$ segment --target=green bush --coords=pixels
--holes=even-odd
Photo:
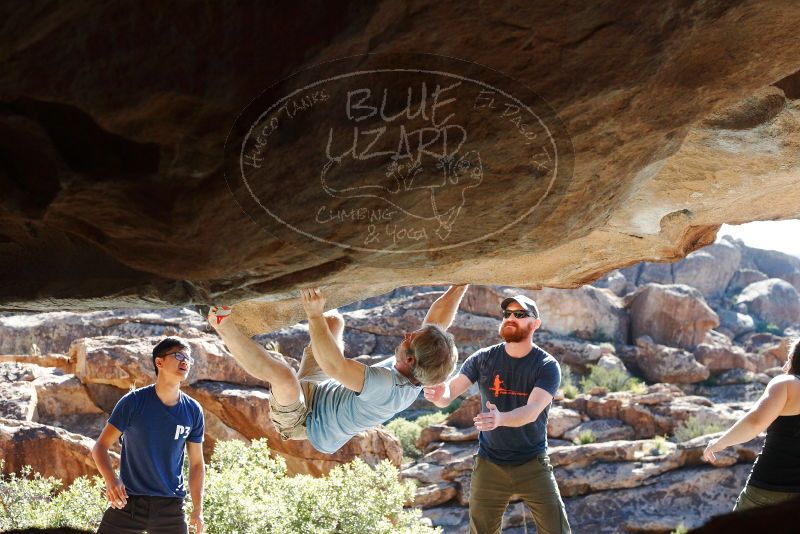
[[[207,468],[205,488],[204,513],[208,534],[249,534],[279,532],[360,534],[365,532],[387,534],[428,534],[440,531],[426,525],[419,510],[403,510],[403,504],[412,500],[415,486],[410,482],[400,482],[396,468],[386,461],[373,468],[359,460],[334,468],[327,477],[317,479],[304,475],[288,477],[284,460],[270,458],[266,440],[260,440],[248,445],[238,441],[217,442],[215,452]],[[45,478],[26,468],[18,475],[0,475],[0,531],[15,528],[50,528],[66,526],[81,529],[96,530],[106,506],[100,479],[78,479],[67,489],[59,493],[61,482],[53,478]],[[191,513],[191,500],[187,498],[187,515]]]
[[[386,424],[387,430],[397,437],[401,444],[404,456],[407,460],[411,460],[421,457],[421,451],[416,447],[416,443],[423,429],[429,426],[443,422],[446,418],[447,414],[443,412],[433,412],[433,413],[422,415],[411,421],[403,418],[397,418]]]
[[[385,425],[387,430],[395,436],[400,441],[403,451],[404,457],[410,460],[420,457],[420,452],[416,446],[416,442],[420,435],[422,428],[416,423],[403,418],[396,418]]]
[[[43,477],[27,466],[18,474],[5,475],[0,473],[0,531],[15,529],[68,527],[78,529],[96,530],[106,506],[103,481],[99,477],[88,479],[84,477],[76,479],[70,487],[62,492],[62,481],[52,477]],[[0,459],[0,472],[2,471],[4,462]]]
[[[397,469],[387,462],[383,462],[374,469],[359,460],[335,468],[327,477],[317,479],[303,475],[288,478],[284,460],[270,458],[265,439],[248,446],[238,441],[217,443],[214,457],[207,469],[204,514],[209,534],[252,534],[268,532],[360,534],[365,532],[384,533],[430,533],[439,531],[423,524],[418,510],[403,510],[403,504],[413,498],[414,488],[412,482],[399,482]]]
[[[681,523],[676,527],[677,528],[669,533],[672,534],[688,534],[689,530],[688,529],[684,524],[685,523]]]
[[[759,321],[756,326],[756,331],[760,333],[768,333],[779,336],[784,336],[784,330],[774,323]]]
[[[652,455],[662,456],[668,452],[668,448],[666,444],[667,440],[665,436],[655,436],[653,440],[653,446],[649,453]]]
[[[642,393],[645,389],[645,385],[638,379],[630,376],[622,370],[616,368],[608,369],[594,365],[589,367],[590,371],[589,375],[581,379],[581,388],[585,393],[594,387],[602,387],[607,389],[611,392],[626,391],[631,391],[635,393]]]
[[[587,429],[580,432],[574,440],[575,445],[580,445],[594,443],[596,442],[596,438],[591,430]]]
[[[561,370],[561,382],[560,386],[564,394],[565,398],[570,399],[576,398],[580,392],[574,383],[573,375],[571,370],[568,366],[564,365]]]
[[[674,436],[678,442],[683,442],[688,441],[697,437],[722,431],[724,428],[719,424],[711,422],[704,422],[699,418],[691,415],[688,419],[680,423],[675,429]]]

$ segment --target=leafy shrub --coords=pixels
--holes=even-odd
[[[653,440],[653,446],[649,453],[652,455],[656,455],[660,456],[665,454],[668,452],[668,448],[666,444],[667,440],[665,436],[655,436]]]
[[[31,467],[27,466],[18,474],[0,475],[0,531],[15,529],[68,527],[78,529],[96,530],[106,508],[103,481],[98,477],[88,479],[84,477],[76,479],[70,487],[61,492],[63,484],[60,480],[52,477],[44,477],[38,473],[33,473]],[[4,462],[0,459],[0,473]]]
[[[756,321],[755,328],[756,332],[761,333],[768,333],[779,336],[784,336],[784,330],[777,325],[778,324],[762,321]]]
[[[615,368],[609,369],[594,365],[589,367],[590,371],[589,375],[581,379],[581,388],[585,393],[594,387],[602,387],[607,389],[611,392],[626,391],[631,391],[635,393],[642,393],[645,389],[645,385],[638,379],[630,376],[622,370]]]
[[[594,443],[596,442],[596,438],[591,430],[587,429],[580,432],[576,438],[575,437],[574,443],[580,445]]]
[[[288,478],[284,460],[270,458],[265,440],[259,440],[249,446],[237,441],[217,443],[214,456],[207,469],[204,511],[208,534],[253,534],[265,532],[322,533],[360,534],[365,532],[378,533],[428,533],[439,532],[423,523],[418,510],[403,510],[403,504],[412,499],[414,491],[413,483],[399,481],[397,469],[387,462],[383,462],[374,469],[359,460],[334,468],[327,477],[317,479],[304,475]]]
[[[695,416],[691,416],[680,424],[675,428],[674,436],[678,442],[683,442],[688,441],[697,437],[722,431],[722,426],[713,422],[705,422]]]
[[[420,458],[421,452],[416,446],[416,442],[420,435],[423,429],[434,424],[440,423],[446,419],[447,414],[443,412],[434,412],[417,417],[413,422],[403,418],[397,418],[389,422],[386,426],[387,430],[397,437],[400,442],[403,449],[404,457],[411,459]]]
[[[404,418],[396,418],[385,425],[387,430],[395,436],[400,441],[403,451],[404,458],[413,459],[420,457],[420,452],[416,445],[416,441],[419,437],[422,429],[419,425]]]
[[[577,397],[579,393],[579,389],[575,386],[572,372],[570,368],[566,365],[562,367],[561,374],[561,382],[560,386],[563,392],[565,397],[569,399],[573,399]]]
[[[317,479],[304,475],[287,477],[285,460],[271,458],[265,439],[247,445],[239,441],[217,442],[212,460],[207,467],[204,504],[204,514],[208,534],[250,534],[275,532],[360,534],[365,532],[385,534],[429,534],[441,531],[428,526],[418,510],[403,510],[403,504],[413,499],[414,487],[412,483],[399,481],[397,469],[387,462],[381,463],[374,469],[359,460],[333,469],[327,477]],[[0,531],[16,528],[44,528],[67,527],[96,531],[106,506],[101,478],[79,478],[67,489],[59,493],[61,482],[32,472],[28,466],[20,474],[0,475]],[[191,514],[191,500],[187,499],[187,514]]]
[[[684,524],[685,523],[681,523],[676,527],[677,528],[669,533],[672,534],[688,534],[689,530],[688,529]]]

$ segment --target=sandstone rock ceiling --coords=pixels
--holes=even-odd
[[[794,2],[729,1],[693,2],[672,0],[654,4],[546,2],[321,2],[301,8],[260,5],[231,10],[212,5],[104,5],[93,2],[1,4],[0,15],[0,310],[85,309],[234,302],[247,312],[251,331],[265,331],[295,322],[302,316],[294,290],[311,284],[326,286],[332,305],[341,305],[403,285],[461,282],[573,288],[614,268],[640,261],[674,260],[713,240],[720,224],[800,217],[800,5]],[[534,218],[517,223],[490,240],[445,250],[413,249],[405,254],[366,252],[289,237],[254,222],[232,195],[225,178],[224,145],[238,114],[268,86],[303,68],[356,54],[425,53],[461,58],[496,70],[534,92],[556,112],[572,146],[571,174]],[[492,125],[476,126],[486,155],[498,158],[490,192],[475,198],[459,224],[462,232],[478,231],[497,218],[514,216],[502,192],[518,186],[515,159],[526,155],[499,139],[491,154]],[[299,212],[319,200],[305,172],[309,149],[296,137],[268,166],[280,203],[295,202]]]

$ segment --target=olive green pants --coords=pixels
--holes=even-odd
[[[503,514],[512,495],[517,494],[527,506],[533,516],[538,534],[570,534],[571,530],[569,526],[564,505],[560,495],[549,459],[545,453],[526,463],[519,465],[500,465],[475,455],[473,472],[471,480],[469,510],[471,534],[495,534],[500,532]]]
[[[739,511],[781,503],[781,502],[798,497],[800,493],[792,492],[782,492],[763,489],[746,484],[745,488],[741,492],[735,504],[733,511]]]

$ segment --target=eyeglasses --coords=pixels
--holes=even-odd
[[[534,315],[529,312],[521,310],[503,310],[502,314],[505,319],[509,318],[513,314],[515,318],[520,319],[527,317],[531,317]]]
[[[177,361],[182,362],[180,361],[185,361],[190,365],[194,364],[195,360],[187,354],[179,351],[180,352],[168,353],[163,356],[165,357],[171,355],[173,355]]]

